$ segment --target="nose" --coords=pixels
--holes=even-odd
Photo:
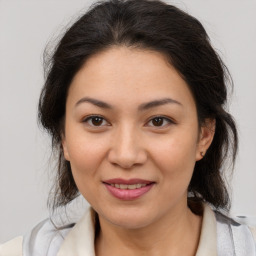
[[[110,149],[108,155],[108,159],[111,163],[120,167],[124,169],[129,169],[137,165],[141,165],[145,163],[147,159],[147,154],[146,150],[143,146],[142,138],[134,128],[130,127],[125,127],[121,128],[117,131],[113,137]]]

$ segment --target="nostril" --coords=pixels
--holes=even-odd
[[[119,148],[115,149],[116,148],[112,149],[111,150],[108,155],[108,160],[112,165],[122,167],[120,168],[126,169],[130,169],[134,167],[134,166],[141,165],[145,163],[147,159],[147,155],[144,149],[133,149],[129,151],[130,150],[123,150]]]

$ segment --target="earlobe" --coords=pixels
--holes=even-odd
[[[64,156],[67,161],[70,161],[68,150],[65,138],[63,136],[62,140],[62,144],[63,152]]]
[[[201,127],[199,139],[197,149],[196,157],[196,161],[198,161],[202,159],[205,155],[213,140],[215,131],[216,120],[214,119],[206,119],[204,124]]]

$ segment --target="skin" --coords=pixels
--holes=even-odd
[[[207,120],[208,125],[199,128],[195,101],[186,83],[174,68],[167,61],[163,55],[157,52],[146,50],[133,49],[125,47],[112,47],[88,59],[84,65],[76,74],[69,88],[66,105],[65,126],[65,132],[62,143],[66,160],[70,161],[73,175],[79,190],[98,214],[101,228],[95,243],[96,255],[167,255],[195,255],[199,240],[201,224],[201,217],[193,214],[187,205],[187,189],[192,176],[195,163],[202,158],[201,152],[205,153],[210,145],[214,135],[214,120]],[[138,178],[155,182],[151,189],[138,199],[125,201],[117,198],[109,193],[102,181],[115,178],[121,178],[125,179]],[[145,103],[162,100],[167,98],[176,101],[145,108]],[[95,102],[88,102],[88,98],[103,102],[112,107],[95,106]],[[91,119],[89,115],[99,116],[103,119]],[[161,117],[156,122],[155,117]]]

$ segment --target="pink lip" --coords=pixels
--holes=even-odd
[[[149,184],[154,182],[152,181],[140,179],[131,179],[127,180],[119,178],[114,179],[105,180],[102,182],[109,184],[125,184],[129,185],[134,184]]]
[[[146,193],[152,188],[155,183],[151,181],[144,180],[138,179],[132,179],[128,180],[118,179],[110,179],[112,180],[107,180],[103,182],[106,187],[111,194],[115,197],[122,200],[134,200],[140,197]],[[129,185],[134,184],[148,184],[145,186],[140,188],[129,190],[131,189],[120,189],[112,186],[109,184],[125,184]]]

